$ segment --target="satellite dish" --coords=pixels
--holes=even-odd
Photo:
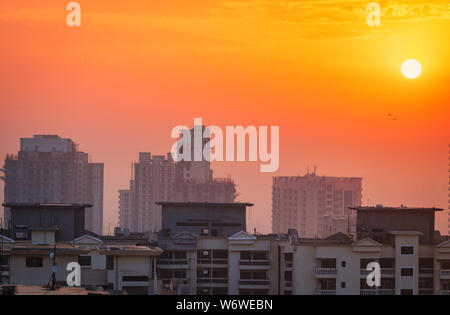
[[[58,267],[56,266],[52,266],[52,271],[53,273],[57,273],[58,271]]]
[[[52,252],[49,254],[49,258],[52,259],[53,259],[55,255],[54,252]]]

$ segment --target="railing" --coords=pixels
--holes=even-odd
[[[450,295],[450,290],[441,290],[440,293],[440,295]]]
[[[371,270],[361,269],[360,270],[360,274],[361,276],[365,276],[369,275],[372,271]]]
[[[197,282],[200,283],[204,284],[205,283],[218,283],[216,284],[224,283],[224,284],[228,283],[228,278],[202,278],[202,277],[197,279]]]
[[[158,262],[158,264],[163,265],[186,265],[188,264],[188,260],[186,259],[159,259]]]
[[[360,295],[378,295],[378,290],[376,289],[361,289],[360,291]]]
[[[259,266],[266,266],[270,265],[270,261],[268,260],[240,260],[240,265],[244,265]]]
[[[430,288],[419,288],[419,295],[433,295],[434,293],[434,289]]]
[[[395,295],[395,289],[378,289],[378,294],[381,295]]]
[[[393,268],[382,268],[381,270],[381,274],[390,275],[394,275],[395,273],[395,269]]]
[[[443,276],[450,276],[450,270],[448,269],[443,269],[440,271],[440,275]]]
[[[336,295],[336,290],[320,290],[316,289],[315,291],[315,295]]]
[[[241,279],[240,281],[239,279],[239,284],[242,285],[260,285],[265,286],[270,285],[270,281],[266,279]]]
[[[317,274],[321,274],[332,275],[337,274],[337,269],[335,268],[326,268],[316,267],[315,269],[315,273]]]

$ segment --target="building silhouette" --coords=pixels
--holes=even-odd
[[[5,178],[4,197],[5,203],[88,203],[94,206],[86,212],[85,221],[86,229],[98,234],[102,234],[103,224],[103,179],[104,167],[103,163],[90,163],[88,154],[77,150],[77,145],[70,139],[64,139],[56,135],[36,135],[32,138],[20,138],[20,150],[18,155],[7,155],[4,165]],[[9,208],[5,208],[5,227],[8,227],[10,216]]]
[[[309,173],[304,176],[296,176],[274,177],[273,180],[272,203],[272,229],[273,233],[281,233],[290,229],[296,229],[300,237],[323,238],[339,232],[347,233],[354,233],[356,221],[356,214],[348,209],[349,206],[360,206],[362,195],[362,178],[338,177],[318,176],[314,173]]]

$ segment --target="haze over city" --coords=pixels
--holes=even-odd
[[[2,114],[0,118],[0,158],[18,152],[20,137],[31,137],[35,134],[55,134],[72,139],[97,162],[105,163],[104,192],[104,232],[118,224],[118,189],[128,188],[132,163],[141,151],[164,156],[175,142],[169,135],[175,125],[192,126],[193,117],[202,117],[205,125],[280,126],[280,164],[277,172],[264,174],[259,171],[259,163],[241,162],[213,162],[214,175],[218,177],[232,176],[237,186],[238,200],[255,203],[248,215],[248,230],[270,233],[272,176],[303,175],[317,165],[319,175],[363,177],[363,204],[403,205],[448,208],[449,93],[448,88],[450,51],[448,40],[450,27],[448,5],[441,1],[411,1],[410,5],[383,1],[382,28],[369,28],[366,23],[364,6],[359,7],[352,1],[291,2],[216,1],[131,1],[120,3],[108,1],[80,2],[83,9],[82,27],[77,29],[65,27],[65,1],[16,1],[2,3],[0,14],[0,35],[6,44],[0,52],[0,89]],[[402,62],[411,58],[418,59],[422,67],[421,75],[412,81],[401,73]],[[437,216],[437,228],[446,233],[448,216],[446,210]]]

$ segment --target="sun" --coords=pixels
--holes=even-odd
[[[405,61],[404,61],[401,67],[401,70],[404,76],[409,79],[413,79],[417,78],[420,74],[422,69],[420,64],[417,60],[413,59],[409,59]]]

